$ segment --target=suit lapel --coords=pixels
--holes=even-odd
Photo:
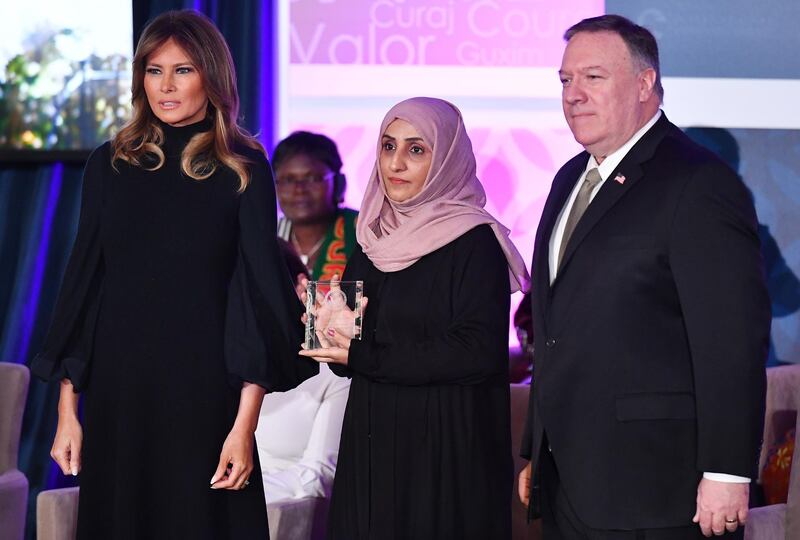
[[[559,172],[554,179],[551,189],[544,206],[537,231],[535,242],[534,260],[532,262],[533,281],[535,288],[533,292],[534,305],[539,307],[541,316],[544,316],[544,310],[548,303],[550,289],[549,252],[550,241],[556,221],[570,194],[577,180],[585,168],[589,153],[583,152],[567,163]]]
[[[642,138],[635,144],[606,181],[588,207],[575,228],[566,248],[556,280],[566,269],[572,256],[580,244],[599,221],[643,176],[643,171],[641,165],[653,156],[657,147],[668,132],[672,124],[667,120],[666,116],[662,111],[662,116]],[[621,182],[614,179],[619,175],[625,179]]]

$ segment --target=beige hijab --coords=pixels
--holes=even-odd
[[[444,246],[479,225],[490,224],[508,261],[511,291],[528,291],[530,278],[523,259],[509,237],[509,231],[484,209],[486,198],[484,189],[476,175],[476,162],[460,111],[449,102],[437,98],[415,97],[398,103],[386,114],[381,125],[377,148],[376,162],[362,202],[356,229],[357,239],[364,252],[377,268],[384,272],[394,272],[409,267],[423,256]],[[392,201],[387,196],[379,165],[381,138],[388,125],[396,119],[402,119],[412,124],[433,151],[432,162],[423,188],[420,193],[403,202]]]

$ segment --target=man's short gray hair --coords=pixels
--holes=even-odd
[[[567,42],[575,35],[582,32],[600,32],[605,31],[615,33],[620,36],[625,43],[632,57],[641,69],[652,68],[656,75],[654,89],[660,100],[663,101],[664,90],[661,82],[658,48],[656,40],[652,33],[645,28],[620,15],[609,14],[585,19],[570,27],[564,34],[564,38]]]

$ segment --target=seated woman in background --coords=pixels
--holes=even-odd
[[[356,211],[338,206],[343,202],[347,178],[341,173],[342,161],[334,141],[323,135],[299,130],[281,141],[276,147],[272,156],[279,204],[284,216],[278,222],[278,236],[291,243],[308,270],[308,278],[315,280],[329,280],[336,274],[341,276],[349,256],[355,244]]]
[[[283,500],[310,497],[330,497],[337,462],[342,420],[347,399],[350,380],[334,376],[327,366],[320,366],[320,373],[288,392],[267,394],[263,402],[255,435],[267,505]],[[291,275],[305,275],[305,267],[289,242],[279,239],[281,249]]]
[[[342,279],[364,281],[364,295],[370,299],[364,314],[361,342],[327,329],[329,347],[301,352],[331,366],[335,373],[353,378],[342,431],[340,458],[332,495],[328,540],[431,538],[495,539],[510,538],[510,506],[513,477],[508,376],[508,323],[511,291],[527,288],[528,277],[524,262],[501,224],[484,210],[485,194],[477,175],[474,154],[459,111],[453,104],[434,98],[414,98],[399,103],[387,113],[380,128],[375,167],[365,193],[357,229],[358,242]]]
[[[285,216],[279,220],[278,234],[284,241],[281,245],[291,276],[323,280],[342,273],[355,243],[356,211],[337,207],[344,197],[345,177],[341,173],[342,162],[334,142],[323,135],[306,132],[296,132],[279,143],[274,152],[274,163],[278,198]],[[256,437],[267,504],[286,499],[330,496],[337,461],[342,419],[351,381],[333,375],[327,366],[321,366],[320,373],[289,392],[267,394],[262,405]],[[296,254],[297,250],[305,254],[304,260]]]
[[[342,421],[350,384],[350,380],[335,376],[327,366],[321,366],[319,374],[307,380],[289,392],[266,394],[261,408],[258,426],[255,433],[266,501],[268,505],[282,500],[330,496],[337,463]],[[297,265],[302,264],[293,252]]]

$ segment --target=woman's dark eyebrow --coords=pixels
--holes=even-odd
[[[423,142],[424,144],[424,139],[421,137],[409,137],[409,138],[402,139],[407,142]],[[383,139],[387,139],[396,140],[393,136],[386,134],[385,133],[382,137]]]
[[[183,67],[187,66],[190,67],[194,67],[194,63],[188,61],[186,62],[181,62],[174,64],[172,64],[172,67]],[[163,68],[164,66],[160,64],[152,62],[148,62],[147,65],[148,66],[154,67]]]

